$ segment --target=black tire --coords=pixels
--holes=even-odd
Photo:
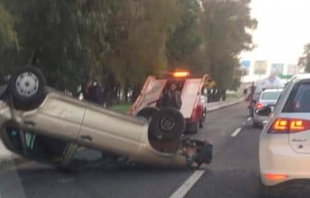
[[[200,121],[199,126],[201,128],[203,128],[206,121],[207,111],[207,110],[205,107],[203,114],[202,112],[202,117]]]
[[[204,125],[206,118],[205,113],[203,112],[199,121],[199,128],[203,128],[204,126]]]
[[[255,121],[253,118],[253,128],[259,128],[259,124],[256,122]]]
[[[155,113],[150,122],[148,130],[149,134],[149,138],[153,139],[155,138],[161,140],[175,140],[180,139],[184,132],[185,128],[185,120],[183,116],[179,111],[178,109],[169,107],[166,107],[159,110],[159,111]]]
[[[155,114],[156,113],[160,110],[159,109],[155,107],[146,107],[142,109],[136,114],[136,116],[146,118],[148,120],[150,120]]]
[[[259,178],[258,190],[258,194],[260,198],[278,198],[283,197],[280,195],[283,195],[282,189],[278,186],[264,186]]]
[[[21,110],[31,110],[37,108],[42,102],[45,98],[46,94],[46,82],[44,76],[39,69],[32,66],[27,66],[19,69],[13,74],[9,81],[8,88],[9,93],[12,97],[14,108]]]
[[[204,122],[202,118],[199,122],[199,128],[203,128],[204,126]]]
[[[194,123],[188,124],[187,129],[188,130],[186,130],[188,134],[194,134],[198,133],[198,132],[200,128],[199,124],[200,126],[200,121]]]
[[[253,128],[258,129],[262,129],[263,128],[263,124],[255,122],[253,118]]]

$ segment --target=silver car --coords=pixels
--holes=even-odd
[[[262,126],[264,121],[266,121],[269,115],[272,111],[283,89],[267,89],[263,91],[255,102],[255,105],[253,113],[253,127],[255,128],[260,127]]]
[[[212,145],[205,141],[188,139],[183,136],[185,128],[185,120],[181,113],[173,108],[162,108],[155,113],[151,119],[146,119],[119,113],[109,110],[90,102],[82,101],[46,86],[44,77],[39,70],[31,66],[22,68],[12,75],[7,84],[2,90],[0,105],[0,137],[6,147],[13,152],[27,158],[56,165],[62,167],[70,167],[73,158],[77,152],[83,148],[90,148],[116,156],[126,157],[129,161],[158,166],[198,166],[204,163],[210,163],[212,159]]]

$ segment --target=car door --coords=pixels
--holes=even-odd
[[[156,79],[152,81],[147,88],[146,92],[144,96],[141,104],[140,109],[146,106],[156,106],[156,103],[159,99],[160,98],[167,81],[166,79]]]
[[[186,79],[186,80],[183,87],[181,95],[182,102],[182,106],[180,110],[181,113],[183,114],[184,118],[190,118],[195,110],[196,106],[198,103],[197,99],[198,99],[201,86],[202,79],[198,78],[195,78],[191,79]]]
[[[112,152],[128,154],[129,153],[136,153],[144,136],[148,137],[147,136],[147,129],[148,121],[139,119],[133,116],[122,114],[94,106],[89,106],[86,110],[85,115],[78,140],[81,145],[95,148]]]
[[[26,114],[22,117],[22,122],[36,130],[38,133],[42,133],[42,135],[46,135],[54,137],[58,137],[70,141],[76,141],[80,131],[85,112],[85,106],[83,102],[65,95],[61,94],[52,94],[54,93],[48,95],[46,100],[42,106],[38,109],[36,113],[32,113]]]
[[[154,77],[153,76],[149,76],[146,81],[142,89],[140,94],[133,105],[130,111],[130,114],[134,115],[137,114],[139,110],[146,106],[156,106],[156,103],[160,97],[166,84],[167,80],[165,79],[157,79]]]

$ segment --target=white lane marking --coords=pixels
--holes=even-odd
[[[247,120],[247,121],[251,121],[252,118],[250,116]]]
[[[176,191],[168,198],[183,198],[193,186],[199,179],[204,173],[206,171],[202,170],[196,170]]]
[[[231,137],[236,137],[238,135],[242,128],[240,127],[236,129],[231,135]]]

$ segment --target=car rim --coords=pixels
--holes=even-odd
[[[160,123],[160,125],[163,131],[168,131],[172,129],[175,125],[174,119],[166,117],[167,118],[162,119]]]
[[[16,84],[16,89],[19,95],[26,97],[30,97],[34,95],[38,90],[39,86],[39,81],[38,77],[34,74],[30,72],[24,72],[17,77]]]

